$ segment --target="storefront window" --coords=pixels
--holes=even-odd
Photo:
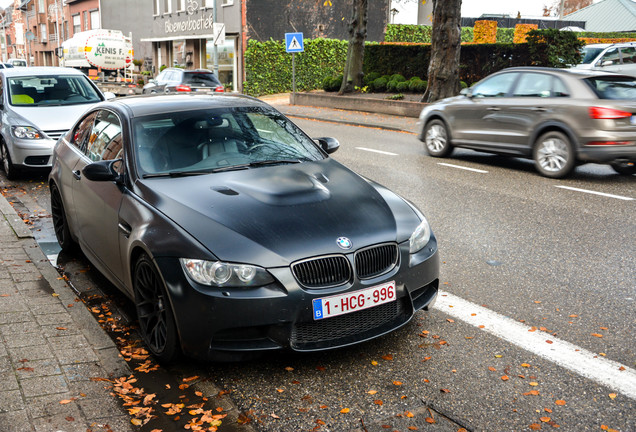
[[[172,49],[173,67],[181,67],[186,68],[186,40],[173,40],[172,43]]]
[[[236,65],[235,44],[236,38],[230,37],[226,37],[225,43],[217,47],[218,51],[219,79],[226,89],[236,89],[236,83],[234,82]],[[214,70],[214,47],[212,38],[206,41],[206,67],[211,70]]]

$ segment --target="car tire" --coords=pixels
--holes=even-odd
[[[622,175],[632,175],[636,174],[636,162],[614,162],[610,164],[614,171]]]
[[[575,155],[571,141],[564,133],[557,131],[549,131],[540,136],[535,143],[533,150],[533,157],[537,171],[543,176],[551,178],[562,178],[567,176],[574,168],[576,164],[576,160]]]
[[[17,178],[19,170],[13,163],[10,156],[6,143],[2,142],[0,149],[1,154],[0,156],[2,160],[2,169],[4,170],[6,178],[9,180],[13,180]]]
[[[62,250],[66,252],[71,252],[76,249],[77,245],[71,235],[65,210],[62,198],[57,186],[53,184],[50,188],[51,212],[52,220],[55,234],[58,242]]]
[[[170,363],[177,359],[180,353],[178,335],[174,318],[165,286],[157,268],[152,261],[146,254],[142,254],[136,261],[133,271],[133,283],[136,309],[142,337],[149,350],[161,363],[166,364]]]
[[[429,155],[435,157],[446,157],[450,155],[453,149],[453,148],[450,142],[450,137],[445,123],[437,118],[427,123],[424,132],[424,140],[425,148]]]

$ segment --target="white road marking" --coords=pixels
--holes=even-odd
[[[440,165],[455,168],[470,171],[480,173],[488,173],[488,171],[484,170],[466,167],[456,165],[445,163],[438,162],[438,165]]]
[[[565,341],[556,338],[548,333],[538,330],[532,332],[530,327],[517,321],[465,300],[449,293],[440,291],[435,304],[434,308],[520,347],[532,353],[549,360],[584,377],[595,381],[627,396],[632,399],[636,400],[636,371],[619,363],[605,358]]]
[[[569,190],[573,191],[580,192],[597,195],[623,200],[628,200],[626,201],[634,200],[634,198],[627,197],[623,196],[604,193],[595,191],[577,188],[565,186],[555,186],[555,187]]]
[[[399,155],[395,153],[378,150],[361,147],[355,147],[356,149],[365,151],[378,153],[393,156],[397,156]]]

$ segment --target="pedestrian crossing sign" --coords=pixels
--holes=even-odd
[[[285,40],[286,52],[304,52],[304,46],[303,33],[285,33]]]

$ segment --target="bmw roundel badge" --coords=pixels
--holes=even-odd
[[[352,243],[350,239],[346,237],[339,237],[336,242],[337,242],[337,245],[342,249],[347,250],[351,249],[352,245]]]

